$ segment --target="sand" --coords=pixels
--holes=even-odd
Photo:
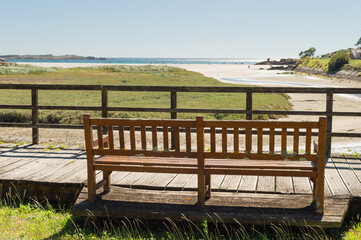
[[[220,81],[241,84],[249,84],[261,86],[270,86],[295,87],[304,85],[324,87],[329,86],[351,88],[361,88],[361,83],[348,80],[328,79],[296,74],[294,75],[280,75],[278,70],[266,70],[269,66],[254,65],[224,64],[167,64],[170,66],[178,67],[193,71],[202,73],[206,76],[215,78]],[[291,98],[290,100],[293,105],[293,110],[325,111],[326,96],[323,94],[289,94]],[[70,131],[62,135],[61,139],[58,137],[60,130],[41,129],[40,134],[41,142],[54,142],[60,144],[64,143],[70,145],[79,144],[83,144],[82,131]],[[334,117],[333,122],[333,132],[357,132],[361,133],[361,117]],[[334,95],[334,111],[361,111],[361,98],[341,95]],[[361,151],[361,138],[333,138],[333,152],[345,152],[349,148],[353,151]],[[45,67],[61,67],[65,68],[76,67],[84,67],[106,65],[116,65],[114,64],[72,63],[18,63],[21,64],[28,64]],[[19,141],[19,135],[26,142],[32,141],[28,133],[32,132],[28,129],[23,129],[13,130],[21,134],[5,134],[6,130],[3,129],[1,139],[9,141]],[[318,117],[308,116],[290,116],[282,120],[317,120]],[[242,80],[236,82],[234,79]]]

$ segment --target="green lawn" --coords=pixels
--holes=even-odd
[[[47,69],[37,67],[23,66],[17,70],[14,66],[11,72],[0,69],[0,83],[47,84],[87,84],[120,85],[167,86],[216,86],[233,87],[237,85],[222,83],[212,78],[206,77],[202,74],[168,66],[152,66],[120,66],[62,69],[51,68]],[[204,108],[227,109],[245,109],[245,93],[178,93],[178,108]],[[170,93],[166,92],[109,92],[109,106],[128,107],[170,107]],[[100,92],[90,91],[39,91],[39,105],[55,105],[100,106],[101,100]],[[253,108],[261,110],[288,110],[292,107],[286,94],[255,94],[253,100]],[[52,123],[80,123],[81,112],[40,111],[40,121]],[[0,90],[0,104],[30,104],[30,91],[22,90]],[[144,118],[171,118],[169,113],[114,112],[109,115],[115,117]],[[0,121],[16,121],[21,122],[30,121],[30,111],[21,111],[21,114],[7,111],[3,111],[0,115]],[[200,114],[209,119],[244,119],[245,115],[225,114]],[[198,114],[179,113],[178,118],[192,118]],[[254,118],[266,119],[278,117],[263,115]],[[32,73],[23,73],[27,71]]]

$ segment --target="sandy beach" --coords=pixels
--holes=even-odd
[[[223,82],[228,82],[237,85],[275,86],[288,87],[332,87],[361,88],[361,83],[348,80],[328,79],[304,75],[292,74],[276,74],[282,71],[274,70],[266,70],[269,66],[254,65],[226,64],[167,64],[167,65],[186,69],[190,71],[200,72],[206,76],[211,77]],[[291,98],[290,100],[293,105],[293,110],[324,111],[326,107],[326,96],[321,94],[289,94]],[[361,132],[361,117],[334,117],[333,122],[333,132]],[[361,97],[342,95],[334,95],[334,111],[361,111]],[[338,152],[345,152],[349,148],[353,151],[361,151],[361,139],[357,138],[333,138],[333,149]],[[29,64],[44,67],[60,67],[64,68],[79,67],[85,67],[105,65],[112,65],[114,64],[80,63],[18,63],[21,64]],[[41,141],[58,142],[58,140],[52,136],[51,130],[41,129]],[[283,120],[317,120],[319,117],[307,116],[289,116]],[[75,133],[70,133],[61,139],[71,144],[82,144],[77,141],[73,141]],[[20,131],[28,131],[28,129],[23,129]]]

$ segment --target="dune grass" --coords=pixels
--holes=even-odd
[[[185,217],[183,222],[175,222],[171,220],[146,222],[147,221],[136,219],[122,219],[118,220],[110,219],[96,219],[89,214],[89,218],[81,218],[73,216],[70,209],[61,208],[57,205],[54,206],[46,202],[42,204],[34,200],[28,201],[19,201],[20,198],[7,196],[0,203],[0,239],[264,239],[262,240],[272,239],[360,239],[361,233],[361,223],[358,217],[348,222],[340,229],[329,229],[321,230],[310,226],[296,227],[292,227],[288,224],[264,226],[243,225],[235,220],[233,224],[224,224],[220,218],[207,222],[196,223],[189,221]]]
[[[212,78],[206,77],[202,74],[168,66],[155,66],[151,65],[143,66],[122,66],[106,66],[83,68],[59,69],[52,69],[52,72],[45,72],[34,74],[14,74],[0,75],[0,83],[45,84],[86,84],[119,85],[164,86],[214,86],[233,87],[238,85],[222,83]],[[178,93],[178,108],[204,108],[227,109],[245,109],[246,93]],[[170,107],[170,92],[114,92],[109,92],[109,106],[126,107]],[[100,106],[101,102],[100,92],[90,91],[39,91],[39,105],[48,105],[55,106],[64,105],[87,106]],[[261,110],[289,110],[292,106],[288,100],[288,94],[255,94],[253,100],[253,108]],[[40,111],[40,122],[55,123],[80,123],[82,112],[72,111]],[[0,90],[0,104],[20,104],[29,105],[31,99],[29,90]],[[170,113],[111,112],[110,117],[145,118],[156,118],[165,119],[170,118]],[[1,111],[0,116],[0,121],[16,120],[16,122],[23,122],[30,121],[30,111]],[[244,119],[245,115],[235,114],[201,114],[207,119]],[[194,118],[197,114],[180,113],[177,118]],[[277,116],[255,115],[255,119],[262,119],[277,118]],[[94,114],[99,117],[99,112]]]

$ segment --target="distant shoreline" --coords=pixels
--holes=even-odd
[[[204,64],[216,64],[229,65],[233,64],[242,65],[253,65],[261,61],[265,60],[265,58],[114,58],[88,59],[84,58],[74,59],[59,59],[39,59],[23,58],[19,59],[13,58],[5,58],[7,61],[21,63],[25,64],[39,63],[81,63],[104,64]]]

